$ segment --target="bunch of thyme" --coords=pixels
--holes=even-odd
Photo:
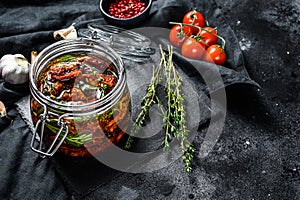
[[[183,153],[182,159],[184,163],[187,172],[191,172],[192,168],[191,167],[191,161],[193,158],[193,154],[195,150],[191,143],[189,142],[188,137],[189,131],[186,125],[186,114],[184,105],[185,99],[182,90],[182,79],[178,73],[173,63],[172,58],[173,52],[171,47],[168,47],[168,54],[165,54],[161,48],[162,60],[165,71],[166,83],[165,89],[167,101],[167,111],[164,112],[161,108],[164,118],[163,117],[165,132],[165,138],[162,144],[163,144],[164,149],[168,149],[171,136],[175,138],[180,142],[180,147]]]
[[[127,142],[124,148],[130,148],[133,140],[132,137],[137,134],[143,125],[145,121],[145,117],[149,114],[149,109],[153,104],[157,103],[159,107],[163,117],[164,128],[165,132],[165,137],[162,143],[164,150],[167,150],[169,147],[169,143],[174,137],[179,141],[181,150],[183,153],[182,159],[184,163],[187,172],[192,172],[191,163],[195,149],[192,144],[188,141],[188,137],[189,131],[187,128],[185,119],[186,115],[184,104],[185,100],[182,91],[182,80],[175,67],[173,63],[172,58],[173,52],[171,47],[168,47],[168,53],[165,53],[160,45],[161,57],[161,61],[159,66],[153,72],[152,78],[150,83],[147,87],[147,93],[142,99],[142,106],[141,111],[134,123],[134,126]],[[167,103],[166,109],[165,110],[161,101],[157,95],[157,85],[161,82],[163,73],[166,80],[166,84],[165,88]]]

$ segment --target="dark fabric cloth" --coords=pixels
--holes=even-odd
[[[51,161],[39,158],[39,156],[31,152],[30,148],[31,134],[28,127],[19,115],[15,114],[13,121],[9,124],[7,128],[1,131],[0,138],[1,168],[0,166],[1,177],[0,192],[1,199],[41,199],[45,198],[62,199],[66,199],[67,197],[66,188],[61,180],[57,178],[58,175]]]
[[[41,159],[34,153],[30,149],[31,132],[19,114],[15,111],[14,102],[24,96],[29,94],[28,84],[16,85],[7,84],[0,77],[0,99],[7,106],[9,118],[0,119],[0,158],[1,162],[0,171],[1,182],[0,187],[0,199],[7,199],[107,199],[162,199],[167,197],[183,199],[208,199],[213,191],[211,182],[217,182],[218,177],[203,176],[202,168],[211,174],[218,170],[214,163],[220,164],[216,158],[205,160],[196,159],[194,164],[195,172],[190,175],[185,173],[180,160],[174,161],[168,167],[152,173],[139,174],[123,173],[109,168],[93,159],[74,159],[57,156],[50,159]],[[10,1],[0,1],[0,55],[21,53],[29,60],[31,51],[40,51],[53,42],[53,31],[67,27],[74,22],[77,28],[84,27],[89,23],[97,21],[105,24],[99,11],[98,5],[99,1],[91,0],[21,1],[16,0]],[[257,97],[256,91],[258,84],[249,77],[245,64],[239,41],[224,17],[218,4],[214,1],[200,1],[154,0],[149,19],[138,27],[158,27],[171,28],[169,21],[181,21],[184,14],[192,8],[196,8],[204,14],[211,25],[218,28],[219,33],[227,40],[226,51],[229,58],[224,67],[212,65],[184,58],[175,52],[174,61],[184,75],[188,77],[193,87],[194,92],[208,91],[203,81],[197,74],[193,66],[199,64],[205,67],[217,68],[220,72],[225,86],[238,87],[227,94],[234,104],[239,105],[240,95],[244,94],[247,100]],[[235,172],[230,171],[231,166],[244,170],[242,163],[243,158],[231,151],[227,143],[219,143],[218,148],[229,148],[229,158],[224,155],[225,164],[224,171],[229,171],[228,176],[235,176]],[[230,127],[239,122],[240,128],[246,132],[253,127],[243,121],[238,117],[229,115],[227,133],[233,131]],[[241,150],[245,144],[239,135],[234,139],[228,136],[232,139],[229,143],[243,153],[249,155]],[[207,126],[206,122],[201,124],[195,143],[196,148],[200,147],[202,138]],[[168,44],[164,37],[158,33],[148,33],[156,43]],[[257,120],[262,119],[263,112],[266,108],[260,109],[259,105],[251,105],[257,115]],[[241,90],[236,84],[246,84]],[[291,168],[290,174],[299,180]],[[240,91],[249,91],[250,95],[246,95]],[[233,141],[237,141],[240,146],[236,147]],[[238,112],[245,111],[238,106]],[[225,187],[217,191],[224,191],[226,187]],[[227,158],[230,163],[226,165]],[[218,197],[223,196],[217,192]],[[226,193],[229,198],[231,193]],[[260,61],[254,63],[259,65]],[[241,161],[236,161],[239,157]],[[218,174],[223,175],[223,171]]]

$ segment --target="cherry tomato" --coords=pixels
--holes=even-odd
[[[169,39],[171,43],[175,46],[181,47],[185,39],[191,35],[192,34],[191,29],[190,27],[186,26],[175,25],[171,30],[169,35]]]
[[[186,13],[183,19],[183,23],[190,24],[201,27],[204,27],[205,25],[205,20],[202,14],[199,12],[195,10],[191,11],[188,11],[190,12]],[[199,29],[194,27],[192,27],[191,26],[192,32],[195,36],[199,31]]]
[[[185,57],[193,59],[200,59],[203,55],[205,52],[206,45],[202,43],[196,39],[191,37],[190,37],[186,39],[182,45],[181,54]]]
[[[198,34],[203,41],[209,46],[216,44],[218,40],[217,34],[217,30],[211,27],[204,27]],[[209,31],[211,32],[208,32]]]
[[[225,51],[220,45],[216,44],[211,46],[206,50],[206,53],[204,55],[204,59],[205,61],[214,63],[218,65],[223,65],[225,62],[227,57]]]

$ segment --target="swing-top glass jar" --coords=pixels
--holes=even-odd
[[[30,89],[31,93],[30,106],[32,118],[35,128],[31,144],[31,149],[43,156],[51,156],[58,151],[70,156],[87,156],[96,154],[101,152],[114,143],[118,143],[124,135],[130,120],[130,94],[127,86],[125,70],[121,58],[109,47],[93,40],[80,38],[73,40],[65,40],[54,43],[43,50],[36,58],[32,65],[30,73]],[[38,143],[35,138],[40,138]]]

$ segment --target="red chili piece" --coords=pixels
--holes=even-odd
[[[116,0],[116,1],[110,4],[109,10],[109,14],[112,16],[116,18],[130,18],[135,16],[141,13],[145,10],[146,6],[146,3],[140,0]]]

